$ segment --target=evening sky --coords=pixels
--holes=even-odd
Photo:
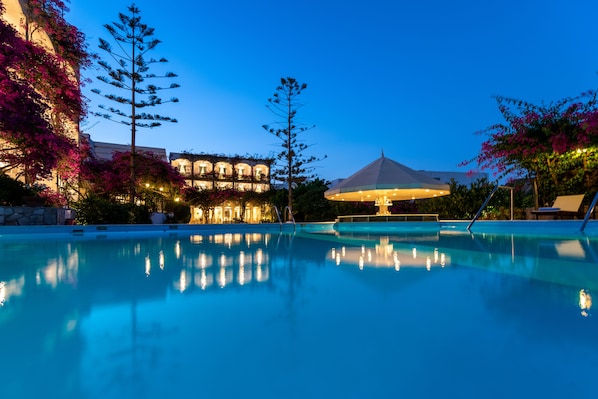
[[[281,143],[261,127],[277,120],[265,107],[282,77],[293,77],[309,86],[299,98],[305,104],[298,113],[299,122],[316,127],[303,134],[303,141],[311,146],[305,154],[328,158],[315,164],[315,174],[327,180],[347,177],[382,154],[413,169],[466,172],[472,167],[458,167],[459,163],[478,155],[483,137],[474,133],[502,121],[493,94],[539,103],[554,101],[598,87],[598,30],[595,23],[598,7],[596,0],[508,0],[493,2],[475,0],[429,1],[377,0],[364,1],[348,0],[239,0],[227,1],[183,0],[177,1],[137,0],[143,22],[155,28],[155,37],[163,42],[149,56],[168,58],[167,68],[157,67],[153,71],[173,71],[179,77],[163,83],[179,82],[181,88],[163,93],[165,98],[176,96],[181,102],[154,108],[154,112],[176,118],[180,122],[137,133],[137,145],[165,148],[167,153],[185,151],[234,155],[274,156]],[[99,38],[110,39],[103,25],[117,20],[118,12],[125,12],[130,2],[118,1],[101,2],[73,0],[66,19],[86,34],[90,50],[108,59],[98,47]],[[130,144],[130,130],[111,121],[89,117],[82,128],[96,141]],[[92,110],[111,103],[88,91],[93,88],[114,92],[94,78],[102,72],[90,68],[83,75],[93,81],[84,88]]]

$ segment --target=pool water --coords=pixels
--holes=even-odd
[[[135,238],[125,236],[10,238],[0,239],[0,397],[9,398],[402,398],[561,398],[598,397],[598,320],[591,302],[598,291],[598,241],[587,237],[557,238],[506,235],[428,232],[411,234],[250,233],[158,234]]]

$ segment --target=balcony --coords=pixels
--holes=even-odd
[[[268,183],[269,179],[267,175],[262,175],[258,178],[257,176],[242,175],[242,176],[227,174],[222,174],[215,172],[210,172],[202,174],[198,173],[194,173],[193,175],[189,172],[181,173],[183,172],[179,173],[187,180],[202,181],[200,180],[211,181],[243,182],[246,183]]]

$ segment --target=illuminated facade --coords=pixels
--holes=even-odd
[[[264,193],[271,189],[270,172],[274,159],[234,156],[228,156],[208,154],[170,153],[170,163],[185,179],[187,185],[202,190],[234,190],[241,193],[246,192]],[[244,206],[235,201],[226,201],[220,206],[216,206],[206,214],[200,208],[192,207],[191,223],[229,223],[242,220],[251,223],[257,223],[263,220],[267,210],[265,209],[263,204],[249,203]]]

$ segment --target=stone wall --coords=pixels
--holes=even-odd
[[[64,225],[71,219],[66,219],[72,212],[72,210],[60,208],[42,207],[6,207],[0,206],[0,225]]]

